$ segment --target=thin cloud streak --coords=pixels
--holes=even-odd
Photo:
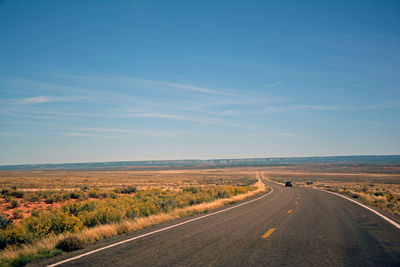
[[[237,96],[229,92],[202,87],[180,83],[166,81],[162,81],[132,77],[110,74],[105,74],[100,76],[88,75],[81,75],[58,73],[49,74],[56,76],[67,78],[71,78],[75,79],[88,81],[93,82],[105,82],[103,81],[116,82],[121,84],[136,85],[143,85],[160,87],[176,89],[181,89],[181,90],[198,92],[208,94],[214,95],[229,96]]]
[[[202,124],[218,125],[231,127],[244,128],[248,128],[251,126],[249,125],[241,124],[228,122],[218,119],[206,117],[198,117],[185,115],[181,115],[162,113],[154,113],[138,112],[134,111],[134,112],[127,113],[125,116],[129,117],[148,118],[153,118],[171,120],[179,121],[183,121]]]
[[[146,130],[134,130],[128,129],[110,128],[106,128],[86,127],[80,127],[75,129],[78,130],[88,132],[92,132],[111,133],[128,134],[131,136],[137,136],[142,135],[146,136],[165,137],[178,137],[184,134],[182,132],[174,131],[156,130],[158,129]]]
[[[294,134],[282,132],[268,131],[267,132],[259,133],[245,133],[244,136],[253,137],[259,137],[276,136],[281,136],[292,137],[297,136]]]
[[[85,97],[81,96],[62,97],[50,96],[39,96],[35,97],[29,97],[16,100],[10,103],[15,103],[21,105],[34,105],[43,103],[58,102],[81,102],[81,101],[86,99]]]
[[[124,77],[119,76],[112,78],[116,82],[134,85],[143,85],[160,87],[176,89],[181,89],[181,90],[197,92],[214,95],[229,96],[235,96],[234,94],[226,92],[197,86],[178,83],[169,82],[165,81],[158,81],[154,80],[142,79],[131,77]]]
[[[38,97],[32,97],[24,98],[17,102],[20,104],[37,104],[49,102],[52,100],[50,97],[40,96],[36,96]]]
[[[273,88],[278,86],[284,83],[281,82],[279,81],[276,82],[270,83],[265,85],[265,87],[269,88]]]
[[[400,127],[400,124],[395,124],[385,123],[369,121],[357,120],[356,121],[357,123],[368,124],[366,125],[381,126],[398,127]]]

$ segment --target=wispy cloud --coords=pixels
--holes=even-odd
[[[295,134],[282,132],[270,131],[266,131],[268,132],[256,133],[244,133],[244,136],[253,137],[259,137],[276,136],[281,136],[292,137],[296,136]]]
[[[32,97],[24,98],[19,101],[20,104],[37,104],[49,102],[51,101],[51,99],[50,97],[42,96],[38,96],[36,97]]]
[[[343,106],[325,105],[316,105],[310,104],[290,105],[284,104],[282,105],[271,105],[264,108],[264,112],[268,112],[277,113],[283,112],[304,111],[308,111],[306,110],[315,111],[326,111],[341,110],[345,110],[350,108],[348,107]]]
[[[282,84],[282,82],[278,81],[277,82],[269,83],[265,85],[265,87],[270,88],[276,87]]]
[[[37,104],[53,102],[76,102],[89,99],[87,97],[79,96],[67,96],[61,97],[51,96],[38,96],[36,97],[31,97],[19,99],[15,101],[15,103],[20,104],[28,105],[29,104]]]
[[[191,118],[186,116],[180,115],[171,114],[159,113],[140,112],[138,112],[134,111],[134,112],[129,113],[129,116],[132,117],[154,118],[166,119],[177,120],[192,120]]]
[[[156,129],[148,130],[135,130],[129,129],[111,128],[107,128],[87,127],[80,127],[74,129],[79,131],[83,134],[90,134],[95,135],[92,133],[107,133],[122,134],[124,138],[125,137],[132,136],[137,136],[142,135],[146,136],[165,137],[175,137],[182,136],[183,133],[179,131],[161,130]]]
[[[343,107],[337,106],[320,105],[298,105],[293,107],[297,108],[296,107],[300,109],[311,110],[331,110],[340,109]]]
[[[82,137],[86,138],[107,139],[123,139],[140,137],[151,137],[172,138],[193,137],[216,136],[221,136],[221,133],[210,131],[199,131],[198,129],[188,130],[176,130],[156,129],[138,130],[130,129],[112,128],[90,127],[77,127],[65,132],[53,132],[41,133],[49,135],[54,138],[69,138]]]
[[[398,127],[400,127],[400,124],[394,124],[378,122],[371,121],[357,120],[356,121],[357,123],[368,124],[366,125],[381,126]]]
[[[228,92],[202,87],[191,85],[181,83],[177,83],[165,81],[159,81],[155,80],[143,79],[131,77],[123,77],[120,76],[112,78],[116,81],[120,83],[124,83],[136,85],[143,85],[161,87],[167,88],[178,89],[187,91],[191,91],[203,93],[208,94],[226,96],[234,96],[234,94]]]
[[[76,86],[66,85],[60,82],[57,83],[53,82],[46,82],[35,80],[23,78],[17,78],[8,78],[2,81],[8,84],[15,86],[26,88],[29,89],[26,91],[31,91],[32,89],[36,89],[41,91],[45,91],[53,93],[57,92],[59,93],[63,93],[67,92],[71,93],[88,94],[94,94],[98,93],[94,90],[85,89],[80,86]]]
[[[59,73],[55,73],[51,75],[75,79],[89,81],[93,83],[100,82],[102,83],[106,81],[107,82],[125,84],[139,86],[144,86],[157,89],[161,87],[162,88],[178,89],[180,90],[197,92],[207,94],[217,95],[224,96],[236,96],[233,93],[222,90],[211,89],[211,88],[199,86],[176,82],[164,81],[134,77],[118,75],[113,74],[93,75],[71,74]]]
[[[169,87],[181,89],[190,91],[194,91],[203,93],[220,95],[225,96],[234,96],[234,94],[222,91],[215,90],[202,87],[198,87],[196,86],[183,84],[166,82],[154,82],[168,87]]]
[[[200,124],[209,125],[216,125],[232,127],[243,128],[248,128],[251,126],[241,123],[237,123],[224,120],[218,118],[204,117],[193,116],[187,115],[183,115],[164,113],[139,112],[134,111],[132,112],[127,111],[124,116],[131,117],[153,118],[171,120],[179,121],[183,121]]]

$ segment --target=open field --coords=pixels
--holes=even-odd
[[[141,189],[152,187],[163,188],[176,188],[188,186],[232,185],[241,185],[248,184],[250,180],[254,180],[254,172],[240,169],[206,169],[204,170],[172,170],[150,171],[0,171],[0,188],[7,188],[16,187],[22,190],[66,190],[79,189],[85,186],[93,188],[110,189],[121,186],[135,186]]]

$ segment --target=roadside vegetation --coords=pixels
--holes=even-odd
[[[319,187],[330,191],[339,193],[347,196],[351,198],[356,199],[364,203],[377,207],[395,215],[400,216],[400,194],[395,192],[394,190],[387,189],[371,184],[369,185],[352,185],[346,186],[324,185],[320,185]]]
[[[40,258],[51,257],[66,251],[70,251],[82,248],[88,244],[112,236],[133,231],[161,222],[208,211],[251,196],[265,190],[265,187],[260,181],[252,185],[224,185],[200,187],[191,186],[172,189],[148,188],[139,190],[133,186],[128,186],[111,189],[90,188],[86,186],[78,190],[72,191],[51,190],[47,191],[25,191],[15,188],[6,188],[1,191],[2,207],[6,207],[8,213],[0,213],[0,265],[20,266]],[[252,183],[258,180],[252,179],[247,179],[247,183]],[[51,208],[36,208],[41,205],[46,205]]]

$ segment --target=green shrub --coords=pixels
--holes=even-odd
[[[9,189],[1,189],[1,192],[0,193],[3,195],[7,195],[9,191]]]
[[[62,195],[62,200],[65,201],[71,199],[71,192],[63,192]]]
[[[10,245],[17,244],[21,244],[27,241],[28,241],[27,230],[25,227],[20,224],[16,225],[11,225],[5,228],[3,233],[6,239],[7,244],[12,244]]]
[[[47,197],[49,198],[45,199],[45,203],[48,204],[53,204],[55,201],[56,200],[52,197]]]
[[[78,218],[72,214],[68,214],[64,212],[60,209],[54,209],[49,212],[45,212],[39,213],[39,217],[29,217],[22,221],[21,220],[21,225],[27,229],[30,234],[30,239],[34,239],[39,237],[43,237],[49,235],[55,235],[66,232],[76,232],[82,229],[82,223],[79,218]]]
[[[85,185],[86,186],[81,187],[82,192],[83,191],[85,191],[89,190],[89,187]]]
[[[128,219],[133,219],[140,216],[140,210],[136,207],[132,205],[133,206],[131,206],[127,209],[125,213],[125,217]]]
[[[10,200],[10,208],[13,209],[14,208],[19,207],[19,203],[17,199],[13,198]]]
[[[97,194],[100,198],[107,198],[108,194],[108,191],[104,190],[99,190]]]
[[[136,193],[137,192],[137,188],[134,186],[129,186],[125,187],[121,189],[120,190],[121,193],[126,194]]]
[[[13,259],[15,260],[10,261],[8,265],[13,266],[24,266],[31,262],[32,262],[38,259],[48,258],[59,255],[63,252],[62,251],[58,249],[44,249],[44,248],[39,250],[37,254],[31,253],[20,253],[18,257],[19,258]]]
[[[386,199],[390,202],[394,200],[394,196],[393,195],[389,193],[390,194],[387,194],[385,195]]]
[[[117,188],[114,188],[112,191],[118,194],[121,193],[121,189]]]
[[[24,194],[24,199],[25,199],[30,202],[35,202],[39,200],[40,198],[40,194],[39,194],[35,192],[28,192]]]
[[[12,190],[14,191],[10,191],[8,194],[11,196],[18,198],[23,198],[24,196],[24,192],[20,191]]]
[[[40,211],[36,209],[33,209],[31,212],[31,216],[38,217],[40,213]]]
[[[109,195],[110,198],[116,199],[118,196],[118,194],[114,192],[110,192]]]
[[[183,192],[190,192],[194,194],[196,194],[198,191],[198,189],[194,187],[185,187],[187,188],[183,188]]]
[[[7,245],[7,241],[6,238],[3,233],[0,233],[0,250],[4,249]]]
[[[14,210],[12,214],[13,214],[13,218],[16,219],[22,219],[24,216],[24,212],[21,210]]]
[[[78,192],[71,192],[70,194],[70,198],[73,199],[79,199],[81,196],[82,195]]]
[[[69,252],[84,248],[85,244],[85,242],[77,237],[73,236],[69,236],[71,237],[67,237],[59,241],[57,245],[56,244],[56,248],[66,252]]]
[[[52,204],[57,202],[61,202],[65,199],[63,199],[63,194],[62,192],[58,192],[50,191],[51,192],[46,192],[44,196],[45,200],[45,203],[50,204]]]
[[[2,214],[0,214],[0,229],[5,229],[8,225],[12,224],[12,220],[11,219],[7,219],[6,215]]]
[[[88,192],[88,196],[91,198],[99,198],[98,191],[96,190],[91,190],[89,191]]]
[[[120,208],[111,206],[103,203],[101,203],[96,209],[96,210],[90,212],[82,213],[78,216],[83,219],[83,224],[88,227],[93,227],[97,225],[112,223],[121,222],[124,217],[124,213]]]

